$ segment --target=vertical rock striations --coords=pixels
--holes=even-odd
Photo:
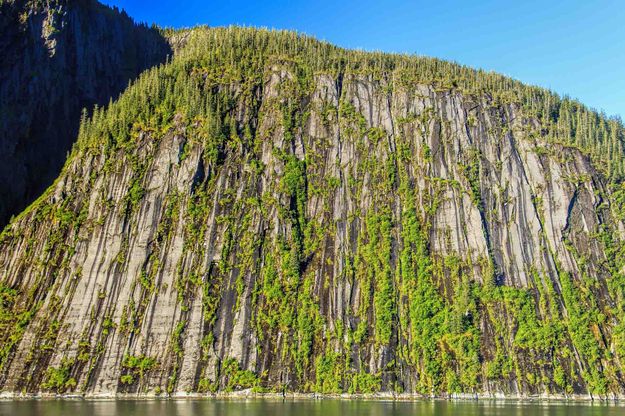
[[[170,49],[166,40],[154,29],[135,24],[127,15],[90,0],[70,1],[63,0],[43,1],[9,0],[0,3],[0,123],[0,227],[4,227],[11,216],[18,213],[44,191],[58,175],[77,134],[83,108],[92,109],[94,105],[104,105],[126,88],[129,81],[148,68],[165,61]]]
[[[622,264],[623,219],[614,165],[608,168],[595,156],[601,143],[572,144],[586,138],[580,123],[576,136],[562,136],[559,123],[572,103],[504,78],[429,59],[347,51],[290,33],[231,28],[191,30],[186,45],[170,63],[146,72],[113,103],[82,122],[78,142],[56,183],[31,207],[12,222],[0,238],[0,386],[11,392],[204,392],[243,389],[365,393],[387,391],[435,394],[467,392],[515,394],[556,393],[624,394],[621,361],[625,353]],[[622,138],[622,125],[608,121],[607,135]],[[578,118],[598,116],[579,106]]]

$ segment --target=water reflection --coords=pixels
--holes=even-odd
[[[122,400],[100,401],[78,400],[0,401],[0,416],[198,416],[222,415],[227,416],[413,416],[486,416],[495,415],[518,416],[613,416],[625,414],[625,407],[596,403],[546,403],[502,401],[422,401],[406,402],[351,400],[300,400],[283,402],[279,400],[207,400]]]

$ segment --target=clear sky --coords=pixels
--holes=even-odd
[[[568,95],[610,115],[619,115],[625,119],[625,0],[568,1],[548,0],[480,0],[454,1],[448,0],[406,1],[393,0],[327,1],[297,0],[287,1],[115,0],[102,0],[107,4],[122,8],[138,21],[172,27],[187,27],[199,24],[218,26],[234,24],[296,30],[344,47],[420,54],[451,60],[473,67],[500,72],[524,82],[549,88],[563,95]]]

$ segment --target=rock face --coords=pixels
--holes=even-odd
[[[78,143],[54,186],[7,227],[0,240],[1,319],[0,386],[9,392],[79,392],[91,395],[124,392],[200,392],[244,389],[366,393],[371,392],[528,394],[532,393],[623,395],[623,285],[616,256],[622,245],[623,225],[612,204],[617,194],[584,151],[552,139],[549,125],[521,103],[434,82],[406,80],[405,75],[437,63],[341,50],[291,34],[232,28],[192,30],[187,44],[170,64],[145,73],[118,101],[83,122]]]
[[[140,72],[164,61],[171,52],[167,42],[156,30],[136,24],[126,15],[90,0],[73,1],[59,0],[45,2],[28,0],[11,0],[0,3],[0,123],[0,227],[4,227],[12,215],[16,215],[41,194],[58,175],[77,134],[83,108],[92,109],[94,105],[103,105],[115,98]]]

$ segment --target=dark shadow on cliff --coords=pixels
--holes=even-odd
[[[90,111],[97,105],[102,106],[113,100],[144,70],[164,62],[172,52],[168,42],[157,29],[135,23],[125,12],[105,6],[93,0],[52,0],[48,2],[17,0],[3,3],[0,7],[0,115],[0,229],[4,227],[12,216],[20,212],[38,197],[57,177],[77,136],[83,107]]]

